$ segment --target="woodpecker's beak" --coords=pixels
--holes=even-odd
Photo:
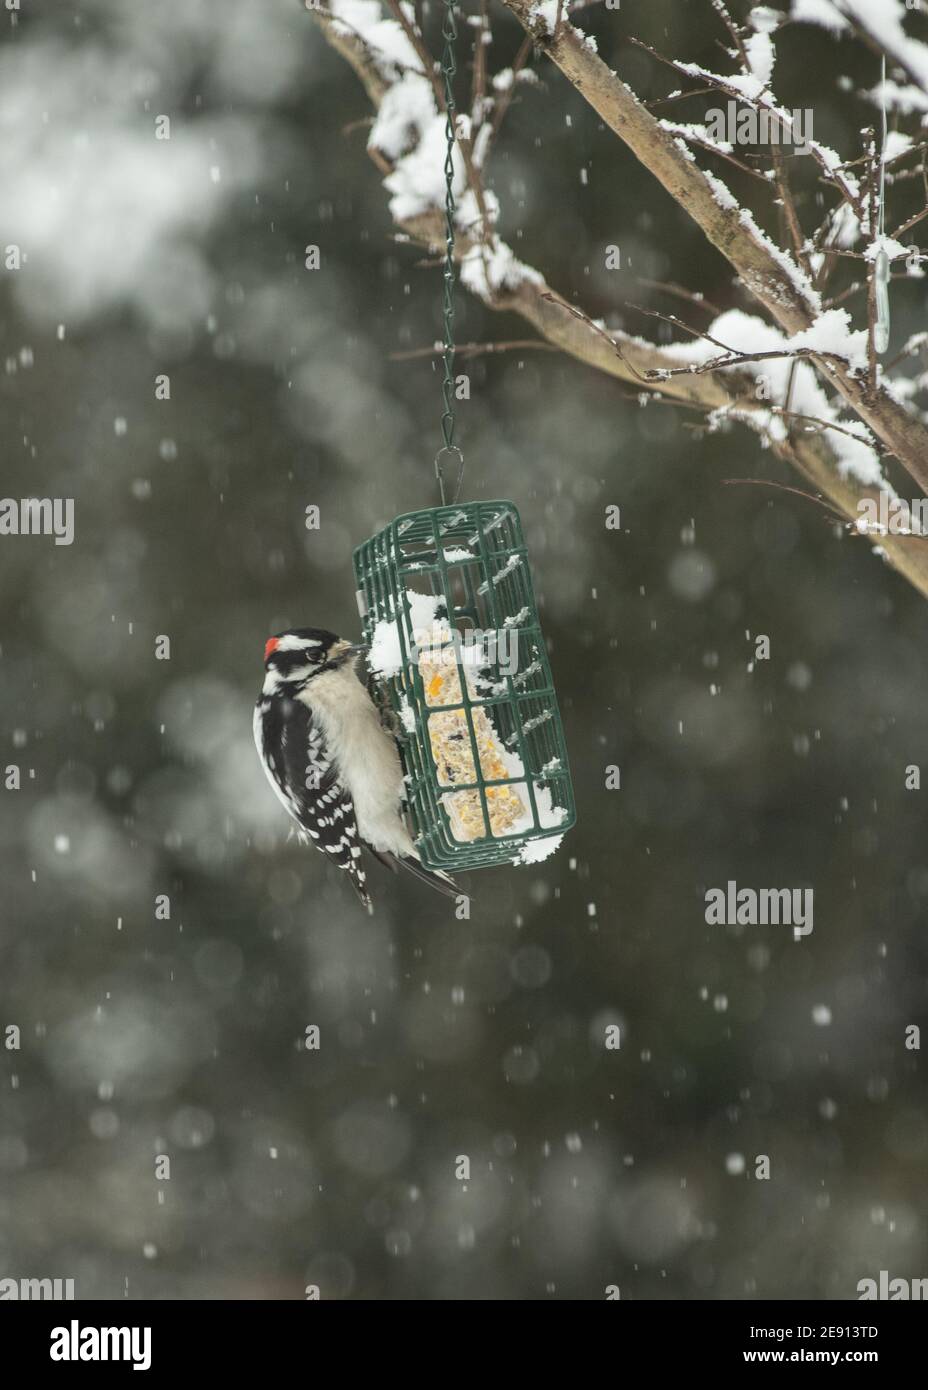
[[[355,660],[359,656],[367,653],[370,649],[368,644],[351,644],[345,643],[340,649],[338,653],[338,658],[339,662],[347,662]]]

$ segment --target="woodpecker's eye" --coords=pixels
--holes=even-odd
[[[268,639],[265,646],[264,659],[266,663],[272,654],[279,647],[279,638],[273,637]]]

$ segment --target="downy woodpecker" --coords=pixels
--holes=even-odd
[[[395,871],[399,864],[450,897],[458,892],[452,878],[422,866],[402,815],[405,787],[396,740],[383,725],[378,710],[355,672],[356,660],[365,649],[324,630],[301,627],[269,638],[265,647],[265,681],[254,711],[254,734],[259,757],[275,794],[297,823],[300,838],[313,843],[348,874],[367,912],[374,911],[362,859],[362,848]]]

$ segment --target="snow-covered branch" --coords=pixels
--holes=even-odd
[[[597,55],[594,43],[568,20],[555,25],[552,0],[502,0],[558,68],[599,115],[701,228],[709,241],[729,260],[743,285],[780,329],[790,335],[813,329],[822,311],[821,296],[796,260],[772,241],[721,180],[698,166],[685,141],[663,127],[626,84]],[[816,366],[890,453],[895,455],[922,489],[928,492],[928,429],[879,380],[813,354]],[[744,98],[757,102],[768,89],[773,61],[770,33],[757,33],[751,47],[748,73],[729,77],[726,82]],[[691,77],[703,80],[713,75],[693,65],[687,65]],[[829,160],[820,148],[817,157]]]
[[[468,158],[456,154],[457,246],[463,286],[493,309],[515,312],[550,345],[639,389],[645,384],[663,398],[701,412],[711,430],[739,421],[756,430],[765,445],[787,460],[850,521],[858,519],[860,502],[890,490],[881,468],[881,453],[894,452],[907,464],[910,448],[928,482],[928,431],[906,403],[868,385],[863,331],[853,332],[845,309],[822,309],[821,298],[804,267],[772,241],[715,176],[698,167],[682,135],[658,121],[596,55],[594,46],[550,0],[532,7],[527,0],[505,0],[537,42],[725,254],[767,315],[767,320],[732,309],[721,315],[699,341],[659,346],[591,319],[549,286],[540,271],[519,261],[497,233],[498,202],[481,179],[491,140],[496,138],[516,80],[532,81],[525,44],[513,69],[475,81],[473,110],[458,119]],[[376,111],[367,147],[383,178],[394,222],[402,234],[436,254],[444,247],[444,116],[440,86],[410,5],[393,3],[394,18],[375,0],[331,0],[327,11],[306,3],[332,45],[355,68]],[[882,549],[896,568],[928,597],[928,546],[903,535],[881,536]],[[855,405],[855,415],[846,418],[819,381],[819,372]],[[725,360],[711,363],[715,341],[724,343]]]
[[[928,44],[907,33],[903,26],[903,19],[917,10],[917,5],[906,6],[905,0],[823,0],[793,0],[793,17],[821,24],[835,32],[853,31],[864,37],[874,51],[885,54],[890,62],[904,72],[910,80],[916,101],[919,95],[928,99]],[[896,88],[896,104],[913,101],[911,92],[906,99],[905,89]]]

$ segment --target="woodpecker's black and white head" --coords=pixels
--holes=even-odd
[[[351,643],[324,629],[301,628],[285,631],[269,638],[265,646],[265,680],[263,690],[264,695],[286,694],[291,696],[324,673],[332,673],[345,669],[346,674],[352,670],[356,658],[365,648]]]

